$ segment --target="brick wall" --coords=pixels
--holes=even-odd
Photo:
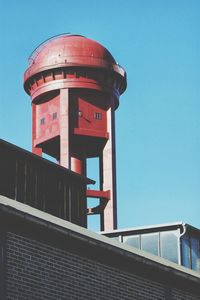
[[[71,244],[66,242],[64,247],[59,247],[59,243],[49,244],[35,238],[31,238],[26,235],[10,231],[7,233],[6,242],[6,282],[7,299],[32,300],[60,300],[72,299],[76,300],[87,299],[107,299],[124,300],[132,299],[139,300],[156,299],[161,300],[165,299],[182,300],[199,300],[200,296],[164,284],[152,280],[145,277],[134,274],[134,270],[128,272],[120,267],[118,268],[98,261],[98,257],[89,258],[85,256],[85,250],[80,247],[75,252],[71,251]]]

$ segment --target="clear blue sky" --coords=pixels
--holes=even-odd
[[[121,98],[119,107],[116,113],[117,171],[118,193],[118,219],[120,228],[182,220],[200,229],[200,17],[200,1],[196,0],[128,0],[124,1],[118,0],[82,0],[73,1],[59,0],[55,1],[47,0],[24,1],[0,0],[0,34],[1,38],[0,57],[0,137],[28,150],[31,150],[31,110],[30,99],[23,89],[23,74],[27,66],[27,60],[29,55],[35,47],[46,39],[54,35],[65,32],[81,34],[100,42],[111,52],[117,61],[126,69],[128,78],[128,88]]]

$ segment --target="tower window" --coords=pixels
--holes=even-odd
[[[52,117],[54,121],[57,117],[57,112],[54,112],[52,116]]]
[[[45,118],[41,118],[40,120],[40,124],[43,125],[45,124]]]
[[[100,120],[102,120],[102,114],[98,112],[95,112],[95,119]]]
[[[78,116],[81,117],[83,116],[83,112],[82,111],[78,111]]]

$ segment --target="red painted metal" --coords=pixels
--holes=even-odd
[[[110,190],[108,191],[92,190],[87,190],[86,193],[87,197],[98,198],[100,198],[108,200],[110,199]]]
[[[98,208],[98,212],[101,216],[101,230],[111,230],[117,228],[116,197],[116,187],[115,130],[115,123],[114,119],[115,111],[119,103],[119,96],[126,90],[126,74],[122,67],[119,66],[107,49],[95,41],[82,36],[72,35],[62,35],[51,39],[40,45],[31,56],[29,60],[29,66],[24,75],[24,87],[26,91],[32,98],[32,138],[33,152],[40,155],[44,152],[56,158],[61,165],[85,176],[87,171],[86,158],[99,157],[100,165],[100,186],[98,191],[92,192],[87,192],[89,197],[99,197],[100,201]]]

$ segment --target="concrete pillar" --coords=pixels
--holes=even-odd
[[[109,138],[103,150],[102,158],[102,162],[103,182],[103,191],[110,190],[110,200],[108,200],[104,210],[102,214],[101,219],[102,229],[106,231],[112,230],[117,228],[117,209],[116,202],[117,204],[116,193],[116,165],[115,142],[115,122],[114,118],[115,116],[113,106],[107,112],[107,130],[109,134]]]
[[[71,169],[70,154],[70,122],[69,117],[70,119],[69,106],[69,90],[70,89],[66,88],[60,90],[60,165],[67,168]]]

